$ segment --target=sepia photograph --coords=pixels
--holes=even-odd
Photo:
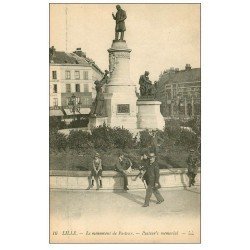
[[[49,240],[51,244],[62,243],[201,243],[201,78],[201,3],[131,4],[97,4],[49,3],[49,164]]]
[[[141,1],[74,1],[15,0],[2,2],[1,22],[1,118],[1,207],[1,249],[8,250],[16,249],[37,250],[73,248],[120,250],[127,248],[144,249],[198,250],[217,249],[247,249],[249,234],[249,182],[250,170],[248,162],[250,134],[249,125],[249,76],[250,38],[248,31],[250,2],[246,0],[232,1]]]

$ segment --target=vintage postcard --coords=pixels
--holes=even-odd
[[[200,22],[201,4],[50,4],[49,91],[50,182],[50,243],[200,243],[200,219],[201,139],[201,76],[200,53]]]

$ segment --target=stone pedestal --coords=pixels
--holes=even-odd
[[[107,117],[96,117],[93,116],[89,117],[89,120],[88,129],[91,129],[95,127],[102,126],[104,125],[104,122],[107,126]]]
[[[137,122],[139,130],[140,129],[156,129],[163,130],[165,125],[165,121],[160,111],[160,107],[161,103],[160,101],[150,100],[139,100],[137,101],[138,111]]]
[[[136,104],[137,99],[135,91],[135,84],[132,83],[130,77],[130,66],[129,62],[131,49],[128,49],[126,41],[113,41],[111,48],[108,50],[109,54],[109,63],[110,79],[109,83],[105,86],[104,101],[106,110],[107,120],[107,125],[111,127],[123,127],[129,129],[137,129]]]

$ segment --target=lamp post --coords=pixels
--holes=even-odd
[[[69,99],[68,106],[70,110],[71,113],[73,113],[74,120],[75,122],[75,114],[76,112],[80,113],[80,109],[82,102],[81,104],[80,100],[78,101],[77,97],[73,94]]]

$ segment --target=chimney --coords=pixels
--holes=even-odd
[[[170,74],[174,74],[175,72],[175,68],[174,67],[170,67],[169,72]]]
[[[55,54],[56,49],[55,49],[53,45],[50,49],[49,47],[49,58],[50,62],[53,62],[53,57]]]
[[[86,58],[86,53],[81,50],[81,48],[77,48],[76,51],[72,52],[74,53],[80,57],[82,57]]]
[[[185,68],[186,72],[187,70],[191,70],[191,65],[190,64],[186,64]]]

